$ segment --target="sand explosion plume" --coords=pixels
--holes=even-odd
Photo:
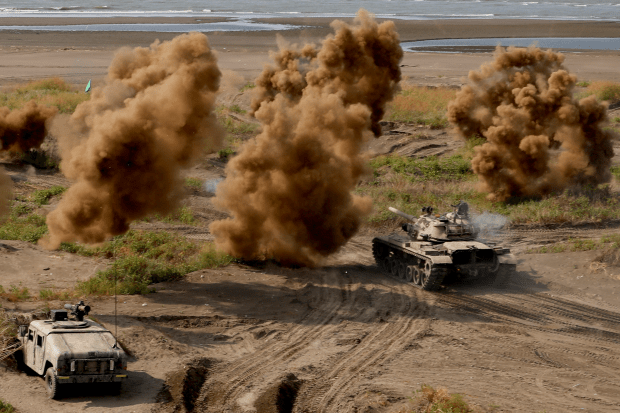
[[[180,169],[189,166],[207,145],[216,146],[223,136],[213,111],[220,75],[215,57],[204,34],[190,33],[162,43],[156,42],[148,48],[124,49],[117,53],[108,71],[105,85],[92,91],[91,99],[79,105],[69,121],[74,133],[84,136],[75,143],[69,134],[60,138],[72,143],[64,143],[61,168],[67,177],[77,181],[64,195],[57,208],[46,218],[51,236],[45,241],[48,247],[57,247],[60,242],[77,240],[87,243],[99,243],[111,236],[126,232],[131,221],[156,213],[167,214],[176,208],[181,195]]]
[[[385,105],[396,93],[400,76],[399,63],[402,57],[399,39],[392,22],[378,24],[364,11],[359,12],[352,27],[338,20],[331,24],[336,32],[324,40],[320,49],[307,45],[300,50],[282,49],[273,55],[276,65],[265,69],[257,81],[257,98],[253,103],[254,115],[262,124],[262,131],[255,140],[248,142],[227,166],[227,178],[218,187],[215,201],[217,205],[231,212],[232,218],[215,222],[210,227],[218,246],[234,256],[250,259],[273,258],[285,264],[315,265],[324,257],[337,251],[358,229],[362,218],[371,211],[371,200],[350,194],[366,169],[365,158],[360,155],[363,143],[374,134],[380,133],[378,122],[383,114]]]
[[[614,133],[603,129],[603,123],[607,120],[606,107],[591,96],[578,101],[572,97],[576,79],[563,65],[564,55],[531,47],[526,49],[510,47],[506,50],[499,47],[495,53],[495,60],[469,73],[469,81],[448,106],[448,118],[465,139],[477,134],[488,141],[477,148],[471,166],[481,180],[483,190],[490,193],[489,199],[503,201],[512,196],[541,196],[573,185],[598,184],[610,181],[610,164],[613,153],[611,142]]]
[[[7,151],[24,153],[31,149],[40,147],[48,133],[48,128],[50,121],[57,112],[56,108],[53,108],[40,105],[33,101],[29,101],[21,109],[11,110],[7,107],[0,108],[0,151]],[[10,178],[5,174],[4,170],[0,169],[0,218],[8,211],[8,207],[12,191],[12,186]]]

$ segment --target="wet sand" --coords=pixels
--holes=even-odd
[[[166,41],[180,33],[132,32],[60,32],[8,30],[0,32],[0,85],[4,86],[35,79],[57,76],[64,78],[70,83],[81,84],[91,79],[95,85],[102,81],[115,50],[124,47],[145,47],[157,40]],[[489,37],[620,37],[620,22],[517,20],[458,20],[416,21],[394,20],[402,41],[430,39]],[[274,19],[255,19],[259,22],[299,25],[299,29],[279,31],[243,32],[218,32],[206,33],[214,49],[218,51],[221,69],[236,71],[249,81],[254,79],[269,60],[269,51],[277,49],[278,37],[289,43],[316,43],[333,31],[330,27],[331,19],[278,18]],[[434,85],[460,85],[468,72],[491,58],[491,53],[444,54],[440,53],[406,53],[402,63],[404,76],[412,83]],[[620,51],[582,51],[567,54],[566,66],[583,80],[603,80],[620,81]],[[120,18],[0,18],[0,26],[15,25],[57,25],[114,23],[119,24],[146,23],[193,23],[216,22],[226,20],[221,18]]]

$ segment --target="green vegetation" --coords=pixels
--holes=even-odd
[[[620,249],[620,235],[612,235],[610,236],[606,236],[599,239],[570,239],[566,241],[543,246],[533,249],[528,249],[525,253],[559,253],[569,251],[573,252],[578,251],[585,251],[609,249]]]
[[[87,247],[73,243],[61,243],[61,250],[86,256],[94,256],[110,258],[115,260],[109,269],[98,272],[96,276],[87,281],[78,283],[76,290],[81,293],[86,294],[108,295],[114,293],[114,279],[118,280],[117,288],[118,294],[142,294],[150,292],[149,285],[158,282],[178,280],[186,274],[190,272],[205,268],[213,268],[230,264],[234,258],[216,251],[212,244],[202,247],[197,244],[187,240],[183,237],[165,232],[146,232],[130,230],[127,234],[119,236],[99,247]]]
[[[237,135],[242,134],[251,134],[255,133],[258,129],[258,125],[253,123],[242,122],[227,116],[225,117],[221,117],[220,120],[221,123],[229,134],[233,134]]]
[[[464,400],[462,395],[455,393],[450,394],[446,388],[440,388],[436,389],[426,384],[422,384],[421,388],[415,392],[412,400],[413,408],[410,412],[413,413],[474,413],[481,410],[471,406]]]
[[[241,114],[245,114],[247,112],[241,108],[241,107],[236,104],[234,104],[229,107],[229,110],[235,113]]]
[[[29,299],[31,296],[28,288],[19,286],[11,285],[7,292],[0,284],[0,297],[6,298],[8,301],[13,302],[23,301]]]
[[[251,89],[255,88],[256,85],[252,82],[247,82],[242,88],[241,86],[240,92],[244,92]]]
[[[581,81],[576,83],[576,86],[581,87],[587,87],[592,83],[589,81]]]
[[[611,192],[610,188],[607,184],[596,188],[585,188],[580,191],[564,191],[537,198],[512,198],[505,202],[491,202],[486,198],[487,194],[478,191],[476,177],[469,168],[470,157],[466,151],[462,154],[441,158],[411,159],[394,155],[375,158],[370,163],[373,173],[372,180],[359,184],[355,192],[373,198],[374,209],[368,221],[375,224],[388,220],[400,219],[388,211],[387,207],[392,206],[405,212],[417,216],[423,206],[432,205],[437,212],[451,211],[451,206],[462,199],[467,201],[474,211],[481,212],[486,211],[506,216],[513,225],[544,225],[566,223],[600,222],[611,219],[620,219],[620,196]],[[620,172],[620,168],[616,168],[611,171],[616,175]]]
[[[185,179],[185,186],[192,189],[198,190],[202,188],[203,182],[203,181],[197,178],[196,178],[189,177]]]
[[[401,91],[389,105],[384,120],[427,125],[433,128],[440,128],[448,125],[446,114],[448,102],[454,98],[456,94],[456,90],[447,88],[433,88],[414,86],[404,84]]]
[[[89,94],[78,91],[72,91],[72,87],[62,79],[58,78],[52,78],[31,82],[7,92],[0,93],[0,106],[7,106],[10,110],[17,109],[22,107],[31,100],[43,105],[57,107],[60,113],[73,113],[78,104],[89,99]]]
[[[15,412],[14,407],[10,404],[6,402],[5,402],[0,399],[0,413],[13,413]]]
[[[66,301],[71,299],[75,297],[75,292],[70,290],[55,291],[51,289],[43,289],[39,291],[39,299],[46,301],[55,300]]]
[[[36,242],[47,232],[47,228],[44,217],[38,214],[31,213],[34,208],[28,205],[21,204],[12,207],[11,212],[7,220],[0,225],[0,239],[9,240],[20,240],[30,242]]]
[[[62,186],[54,186],[47,189],[34,191],[30,197],[32,201],[38,206],[47,205],[50,199],[55,196],[63,193],[68,189]]]
[[[620,84],[618,83],[607,81],[597,81],[593,82],[587,86],[586,90],[577,94],[577,98],[581,98],[586,97],[594,94],[599,101],[607,101],[614,102],[620,100]]]
[[[19,154],[22,162],[32,165],[37,168],[42,169],[59,169],[59,160],[51,157],[45,150],[39,149],[31,149],[24,153]]]
[[[409,158],[391,155],[393,156],[381,156],[374,159],[370,162],[371,167],[375,170],[385,166],[390,166],[391,170],[404,176],[412,182],[444,180],[461,180],[470,179],[474,176],[471,167],[471,160],[465,158],[461,155],[455,155],[444,158],[440,158],[433,156],[422,159]]]
[[[235,152],[232,148],[228,147],[220,150],[217,152],[220,159],[227,159],[231,156],[235,154]]]

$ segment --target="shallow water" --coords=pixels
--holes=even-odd
[[[620,50],[620,38],[486,38],[484,39],[453,39],[431,40],[411,42],[403,42],[402,46],[404,50],[414,52],[423,52],[427,51],[440,52],[450,52],[454,53],[465,52],[486,52],[499,45],[506,47],[511,46],[526,47],[533,45],[546,49],[551,48],[557,50]]]
[[[584,20],[620,20],[620,0],[541,0],[537,1],[507,0],[363,0],[354,1],[337,0],[325,1],[295,0],[211,0],[207,2],[203,0],[184,0],[172,2],[157,0],[110,0],[103,2],[96,0],[83,0],[77,5],[66,5],[72,3],[65,0],[20,0],[10,1],[2,0],[0,4],[0,17],[35,16],[43,17],[48,16],[83,17],[92,16],[107,17],[118,16],[173,16],[262,15],[267,17],[282,16],[317,17],[344,17],[354,15],[359,8],[364,8],[380,17],[415,19],[484,18],[518,18]]]

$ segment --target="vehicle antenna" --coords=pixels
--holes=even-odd
[[[117,318],[117,278],[116,271],[114,271],[114,303],[115,315],[114,313],[115,332],[114,337],[115,335],[115,343],[114,348],[118,348],[118,342],[117,325],[118,327]]]

